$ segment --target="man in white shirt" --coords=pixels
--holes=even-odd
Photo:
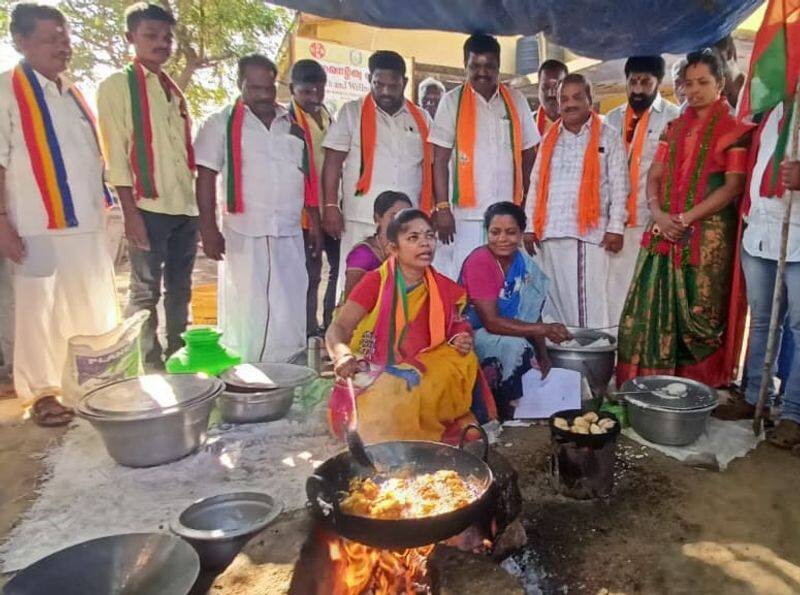
[[[540,265],[550,280],[549,299],[544,312],[544,317],[569,326],[599,328],[609,327],[606,282],[608,271],[608,254],[616,254],[623,248],[628,190],[627,160],[619,133],[601,120],[592,110],[592,92],[590,83],[580,74],[570,74],[562,81],[559,91],[560,122],[549,130],[542,141],[532,175],[530,198],[532,215],[528,226],[533,242],[539,244],[538,257]]]
[[[438,106],[442,98],[446,91],[444,84],[432,77],[428,77],[421,82],[418,88],[418,98],[419,106],[425,110],[431,118],[435,117]]]
[[[406,194],[415,206],[419,205],[423,182],[424,140],[427,136],[430,119],[425,112],[405,99],[403,94],[407,83],[405,60],[394,51],[376,51],[368,61],[371,90],[367,97],[346,103],[328,130],[323,145],[326,151],[322,179],[324,200],[323,221],[325,231],[332,237],[341,239],[338,289],[343,290],[346,257],[353,247],[375,232],[373,209],[375,198],[384,191],[389,190]],[[365,120],[365,104],[367,115],[374,114],[374,134],[369,146],[362,146],[362,124]],[[366,177],[364,164],[372,162],[371,175]],[[343,199],[339,207],[339,186],[341,182]]]
[[[0,74],[0,255],[13,261],[12,279],[16,308],[14,368],[15,391],[21,400],[35,400],[31,415],[41,425],[59,425],[70,421],[72,413],[60,405],[55,396],[59,394],[69,339],[74,336],[100,334],[111,330],[118,321],[113,268],[105,237],[103,163],[91,114],[72,85],[63,76],[71,54],[69,32],[63,15],[53,7],[23,3],[12,9],[10,29],[15,46],[24,58],[14,70]],[[46,138],[35,138],[40,125],[46,131]]]
[[[757,132],[758,142],[752,143],[758,150],[750,179],[750,194],[751,202],[742,241],[742,267],[745,274],[748,304],[750,308],[750,330],[745,368],[745,399],[737,397],[715,409],[714,416],[723,419],[752,419],[760,388],[770,322],[777,263],[780,251],[782,219],[788,204],[782,189],[800,190],[800,161],[784,161],[779,173],[780,185],[772,187],[767,169],[775,151],[783,112],[783,104],[779,104],[766,114]],[[792,207],[784,279],[785,289],[781,313],[783,319],[778,325],[782,332],[792,332],[794,349],[784,392],[781,419],[774,431],[767,434],[767,439],[778,447],[791,448],[800,444],[800,324],[800,201],[795,198]],[[798,115],[794,114],[792,126],[793,131],[800,123]]]
[[[483,214],[490,205],[502,201],[524,203],[539,137],[527,100],[521,93],[500,83],[500,45],[494,37],[476,33],[467,39],[463,47],[466,82],[446,94],[440,103],[431,133],[431,141],[434,146],[434,191],[436,198],[434,218],[442,244],[438,248],[434,264],[439,271],[457,280],[464,261],[474,249],[484,244]],[[459,129],[466,139],[474,139],[471,146],[459,146]],[[474,106],[469,112],[459,107]],[[515,138],[514,129],[519,130],[519,138]]]
[[[609,112],[604,123],[616,129],[627,151],[630,176],[630,184],[628,200],[628,218],[625,230],[623,247],[618,253],[609,255],[609,272],[607,285],[610,325],[616,325],[620,318],[632,279],[643,233],[650,219],[647,201],[647,176],[657,150],[660,138],[668,123],[679,116],[679,108],[662,98],[659,89],[665,73],[665,62],[661,56],[638,56],[627,59],[624,68],[627,90],[628,102]]]
[[[224,343],[239,353],[245,362],[283,362],[305,347],[307,278],[301,216],[304,205],[303,136],[292,124],[287,110],[275,103],[277,70],[270,60],[260,54],[240,58],[238,83],[241,90],[240,100],[208,118],[199,131],[194,144],[198,171],[196,191],[204,253],[212,259],[220,261],[218,302],[219,323]],[[216,182],[218,174],[222,176],[223,200],[222,232],[217,226],[216,205]],[[306,208],[314,234],[320,233],[317,205]]]

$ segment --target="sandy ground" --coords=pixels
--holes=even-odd
[[[650,450],[641,458],[627,457],[624,470],[612,497],[604,501],[578,502],[555,494],[547,476],[548,437],[545,428],[511,428],[501,438],[501,449],[518,469],[525,503],[524,522],[539,562],[547,576],[544,581],[545,593],[605,593],[767,595],[800,594],[800,460],[765,444],[745,458],[733,462],[725,473],[695,470]],[[38,428],[30,421],[22,421],[20,407],[15,401],[0,401],[0,540],[34,500],[36,487],[43,471],[37,456],[58,444],[64,430]],[[215,265],[201,258],[197,275],[199,284],[213,279]],[[122,296],[127,285],[126,268],[120,268],[119,287]],[[641,448],[621,438],[626,453]]]
[[[547,573],[545,593],[560,592],[565,585],[570,593],[610,593],[764,595],[800,593],[800,510],[797,506],[800,487],[800,460],[763,443],[745,458],[734,461],[724,473],[693,469],[622,438],[617,450],[647,454],[640,459],[625,455],[624,467],[612,497],[604,501],[579,502],[555,495],[546,473],[549,444],[546,429],[512,429],[504,433],[500,443],[512,445],[501,449],[518,469],[525,502],[524,523],[543,570]]]

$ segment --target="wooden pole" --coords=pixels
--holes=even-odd
[[[782,325],[779,315],[784,297],[784,277],[786,266],[787,250],[792,208],[799,193],[786,189],[783,197],[787,204],[783,216],[781,232],[781,241],[774,288],[771,314],[764,365],[762,375],[753,423],[753,431],[756,436],[760,435],[763,425],[763,413],[772,379],[774,366],[778,347],[777,342],[779,330]],[[798,144],[800,133],[800,82],[798,82],[794,99],[794,109],[793,120],[788,123],[792,128],[791,160],[799,160]]]

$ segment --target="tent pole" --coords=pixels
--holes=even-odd
[[[782,221],[780,250],[776,273],[775,283],[765,357],[756,409],[753,422],[753,431],[756,436],[760,435],[763,425],[763,414],[773,374],[773,369],[777,354],[777,343],[778,333],[782,323],[779,316],[784,295],[784,277],[786,266],[787,250],[792,208],[797,196],[797,192],[786,189],[783,198],[787,202]],[[791,155],[793,160],[798,160],[798,144],[800,133],[800,81],[795,91],[793,120],[788,125],[793,126],[792,133]]]

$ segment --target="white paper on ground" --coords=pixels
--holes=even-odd
[[[581,405],[581,374],[576,371],[558,368],[552,368],[546,378],[542,380],[540,370],[532,369],[522,376],[523,395],[515,411],[514,419],[534,419],[545,418],[560,410],[571,409],[579,409]]]
[[[753,435],[752,426],[752,421],[724,421],[711,417],[705,431],[694,443],[682,447],[661,445],[650,442],[643,438],[631,428],[624,429],[622,433],[629,438],[635,441],[659,451],[688,465],[724,471],[732,460],[746,455],[749,451],[754,449],[763,438],[763,432],[758,439]]]

